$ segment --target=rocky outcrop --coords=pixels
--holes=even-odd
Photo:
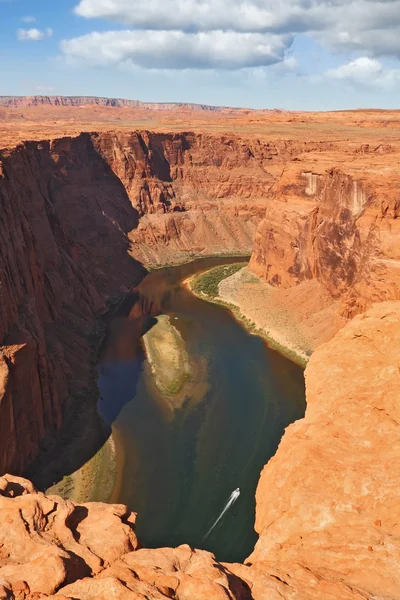
[[[138,544],[134,531],[135,516],[126,507],[118,505],[93,504],[77,506],[56,496],[46,496],[37,492],[28,480],[4,475],[0,480],[0,598],[38,598],[55,593],[59,588],[89,576],[94,576],[125,554],[137,548]]]
[[[400,390],[399,367],[399,352],[400,302],[385,302],[374,306],[369,312],[356,318],[336,335],[332,341],[320,347],[312,357],[306,371],[307,405],[306,418],[288,428],[276,455],[263,470],[257,492],[256,529],[261,536],[249,561],[258,565],[273,566],[277,575],[288,585],[288,591],[305,586],[304,598],[400,598],[400,580],[398,566],[400,559],[399,523],[400,519],[400,473],[398,468],[400,408],[398,398]]]
[[[373,159],[377,164],[373,170],[369,166],[372,160],[369,155],[359,159],[358,169],[352,165],[325,170],[304,170],[304,164],[297,167],[291,163],[279,180],[267,203],[266,215],[257,232],[250,268],[270,284],[287,288],[293,287],[306,280],[316,279],[334,300],[340,300],[339,315],[349,318],[367,309],[373,302],[400,299],[400,257],[396,241],[400,232],[398,218],[400,205],[397,191],[399,178],[394,168],[380,157]],[[376,150],[377,154],[394,152],[392,146],[383,151],[380,145]]]
[[[369,600],[380,598],[400,599],[399,561],[400,477],[398,467],[400,410],[398,400],[400,391],[398,359],[399,354],[400,302],[387,302],[377,305],[364,315],[356,318],[313,355],[306,372],[308,409],[305,418],[288,428],[276,455],[263,470],[257,492],[256,527],[260,537],[253,553],[244,565],[219,563],[212,554],[184,546],[174,549],[139,549],[134,532],[135,517],[126,507],[96,504],[78,505],[38,493],[27,480],[7,476],[0,479],[0,598],[33,600],[48,595],[55,599],[160,599],[193,600],[201,598],[224,600]]]

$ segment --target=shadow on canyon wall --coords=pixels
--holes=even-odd
[[[95,148],[89,135],[83,134],[77,138],[66,138],[49,142],[28,142],[11,151],[0,151],[2,170],[0,181],[0,227],[4,233],[0,262],[0,277],[2,282],[0,314],[0,374],[4,383],[4,391],[0,399],[0,472],[26,473],[42,489],[81,466],[98,451],[109,434],[109,429],[97,416],[96,405],[98,396],[96,367],[99,344],[105,332],[101,317],[113,301],[136,286],[146,273],[145,267],[129,255],[130,245],[127,233],[138,225],[138,212],[132,205],[123,184]]]
[[[84,401],[81,410],[78,406],[75,412],[65,415],[64,423],[56,438],[52,435],[43,441],[40,455],[28,469],[26,475],[33,478],[35,482],[41,489],[45,489],[66,475],[70,475],[79,469],[97,453],[110,436],[112,424],[116,421],[123,407],[135,397],[136,390],[145,356],[142,346],[141,339],[157,322],[155,318],[162,311],[156,301],[151,301],[135,289],[126,295],[101,319],[105,335],[98,354],[98,362],[95,372],[96,381],[92,382],[92,392],[90,402]]]

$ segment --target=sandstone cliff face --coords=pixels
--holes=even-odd
[[[399,536],[400,508],[399,436],[400,408],[398,400],[400,390],[399,367],[399,352],[400,302],[387,302],[376,305],[364,315],[356,318],[336,335],[332,341],[320,347],[312,357],[306,371],[307,399],[308,406],[305,419],[289,427],[276,455],[263,470],[257,492],[256,528],[261,536],[249,561],[273,569],[290,588],[307,584],[305,598],[400,598],[400,540]],[[336,590],[336,595],[327,593]]]
[[[199,600],[367,600],[400,599],[399,559],[400,477],[398,466],[400,409],[399,404],[400,302],[388,302],[377,305],[362,317],[357,317],[329,342],[315,352],[306,371],[308,409],[304,419],[289,427],[276,455],[264,469],[258,486],[256,525],[260,538],[252,555],[244,565],[218,563],[211,554],[184,546],[175,549],[139,550],[134,531],[135,516],[124,506],[93,504],[77,506],[60,498],[37,493],[27,480],[6,476],[0,479],[0,598],[34,600],[50,595],[54,599],[139,600],[152,599]]]
[[[394,166],[385,166],[381,156],[372,160],[370,155],[349,166],[324,170],[304,170],[305,165],[314,163],[310,158],[300,165],[289,164],[285,172],[279,180],[267,203],[266,215],[257,232],[250,268],[271,284],[284,287],[292,287],[307,279],[316,279],[333,298],[341,301],[340,312],[343,317],[349,318],[369,307],[374,302],[400,298],[399,257],[397,240],[400,233],[398,183],[400,179]],[[390,155],[393,149],[378,147],[376,152]],[[371,169],[370,164],[374,160],[378,163],[375,169]]]
[[[233,137],[202,135],[190,133],[176,134],[135,133],[129,134],[101,134],[92,136],[95,147],[124,185],[131,201],[141,217],[138,228],[130,235],[133,246],[132,251],[135,257],[147,264],[177,262],[191,254],[250,253],[256,229],[265,211],[264,198],[273,180],[271,174],[265,171],[263,166],[276,151],[268,145],[243,141]]]
[[[0,473],[9,470],[19,473],[34,458],[46,434],[60,427],[63,415],[74,409],[90,395],[93,355],[91,336],[96,333],[96,314],[105,310],[107,297],[118,295],[139,281],[145,270],[128,255],[129,241],[126,233],[136,225],[137,216],[122,185],[95,150],[89,136],[85,135],[78,139],[65,139],[49,143],[28,143],[9,152],[4,150],[0,155],[0,344]]]

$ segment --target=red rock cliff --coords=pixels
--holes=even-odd
[[[265,171],[264,166],[273,156],[275,151],[267,144],[225,136],[215,136],[189,133],[177,134],[136,133],[101,134],[92,136],[95,146],[124,185],[131,201],[141,217],[138,228],[131,234],[134,256],[147,264],[179,261],[191,254],[251,253],[255,231],[265,211],[265,198],[272,181],[271,174]]]
[[[137,214],[130,203],[123,186],[97,152],[89,136],[83,135],[77,139],[64,139],[52,142],[28,143],[0,154],[0,341],[2,345],[0,356],[0,473],[7,469],[19,473],[34,458],[46,433],[59,428],[63,414],[90,394],[92,351],[90,339],[96,328],[95,314],[105,310],[106,298],[118,295],[139,281],[144,269],[128,255],[129,245],[127,234],[137,223]]]
[[[306,417],[289,427],[275,456],[264,469],[257,490],[256,528],[261,536],[249,561],[261,568],[273,568],[289,589],[304,588],[304,598],[387,598],[400,599],[400,579],[398,566],[400,559],[400,508],[399,433],[400,413],[399,352],[400,302],[385,302],[376,305],[364,315],[357,317],[336,335],[334,339],[319,348],[312,357],[306,371],[307,405]]]
[[[308,279],[316,279],[332,297],[341,301],[340,312],[344,317],[351,317],[367,308],[374,302],[400,298],[400,257],[398,240],[400,234],[398,189],[400,180],[395,166],[396,162],[392,155],[393,148],[380,146],[373,152],[363,152],[359,149],[352,153],[352,159],[333,155],[319,158],[319,162],[323,164],[329,158],[332,164],[339,164],[336,168],[321,169],[314,157],[302,156],[296,157],[302,164],[288,163],[269,198],[265,218],[257,231],[250,268],[273,285],[291,288]]]

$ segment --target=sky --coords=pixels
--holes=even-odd
[[[349,108],[400,108],[400,0],[0,0],[0,95],[88,95],[136,99],[153,102],[194,102],[216,105],[297,110],[335,110]]]

